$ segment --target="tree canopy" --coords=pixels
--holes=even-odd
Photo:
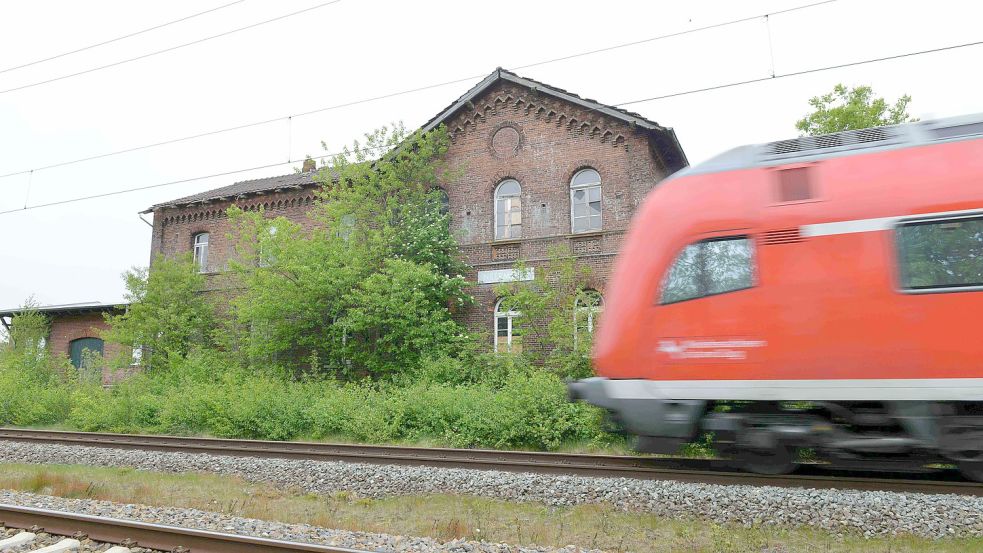
[[[837,84],[832,92],[811,98],[809,103],[813,111],[796,122],[796,128],[805,135],[812,136],[916,121],[906,110],[912,98],[906,94],[897,99],[892,105],[883,98],[875,96],[871,86],[858,86],[850,89],[842,84]]]
[[[318,201],[309,215],[315,223],[310,231],[282,217],[270,219],[257,212],[228,211],[235,225],[236,259],[231,265],[243,288],[231,303],[234,327],[230,328],[228,349],[242,351],[251,365],[269,364],[336,375],[382,377],[413,367],[425,355],[438,355],[464,336],[464,329],[452,319],[450,309],[466,304],[464,268],[456,256],[456,247],[437,185],[446,170],[441,161],[449,140],[444,129],[410,135],[398,128],[377,130],[323,167],[317,178],[322,185]]]
[[[127,346],[142,347],[144,353],[143,366],[155,369],[165,367],[173,357],[184,357],[195,347],[208,347],[212,342],[211,338],[214,322],[214,308],[201,292],[205,283],[204,276],[199,273],[190,254],[169,258],[161,256],[155,258],[151,268],[134,268],[123,275],[127,292],[125,298],[129,303],[126,312],[116,315],[105,315],[110,328],[102,334],[106,340]]]

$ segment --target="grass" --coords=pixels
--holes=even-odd
[[[166,474],[128,469],[57,465],[0,464],[0,488],[50,495],[152,505],[203,509],[230,515],[359,531],[433,537],[440,540],[467,539],[516,544],[564,546],[569,544],[615,552],[797,552],[836,553],[852,551],[883,553],[951,553],[983,550],[983,539],[957,539],[937,541],[906,536],[867,539],[849,534],[841,536],[813,529],[770,527],[745,528],[733,525],[720,525],[694,520],[671,520],[644,513],[620,511],[604,504],[559,509],[530,503],[516,504],[483,498],[449,495],[412,496],[380,499],[356,498],[343,491],[327,497],[250,482],[238,478],[205,474]]]

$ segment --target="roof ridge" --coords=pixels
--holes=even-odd
[[[540,91],[570,103],[578,104],[582,107],[594,111],[625,121],[631,125],[637,125],[650,131],[659,148],[667,148],[672,157],[678,158],[668,164],[675,169],[688,165],[685,154],[680,146],[673,130],[643,116],[616,106],[602,103],[596,100],[582,97],[566,90],[531,78],[523,77],[512,71],[499,66],[419,128],[424,132],[428,132],[450,117],[484,91],[496,83],[503,80]],[[261,182],[296,176],[310,176],[308,180],[301,182],[300,185],[314,184],[313,176],[323,168],[311,172],[282,175],[240,181],[221,187],[169,201],[156,204],[142,213],[146,213],[161,207],[183,205],[229,196],[235,196],[260,192],[278,188],[272,185],[258,186]]]

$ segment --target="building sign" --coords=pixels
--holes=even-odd
[[[534,268],[527,268],[521,271],[514,269],[505,269],[478,271],[478,284],[484,284],[501,283],[523,281],[530,281],[534,279]]]

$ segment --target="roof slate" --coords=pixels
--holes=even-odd
[[[421,129],[425,132],[437,127],[489,87],[502,80],[514,83],[599,112],[634,125],[649,132],[672,172],[687,166],[688,162],[672,128],[665,127],[634,112],[588,99],[554,86],[520,76],[503,68],[498,68],[428,121]],[[238,197],[282,188],[314,186],[316,171],[242,181],[226,186],[155,205],[142,213],[147,213],[160,208],[182,206],[212,200]]]
[[[186,205],[223,198],[235,198],[261,192],[273,190],[280,188],[292,188],[312,186],[316,184],[314,178],[318,171],[311,171],[242,181],[223,187],[206,191],[181,198],[156,204],[142,213],[146,213],[162,207],[172,207]]]

